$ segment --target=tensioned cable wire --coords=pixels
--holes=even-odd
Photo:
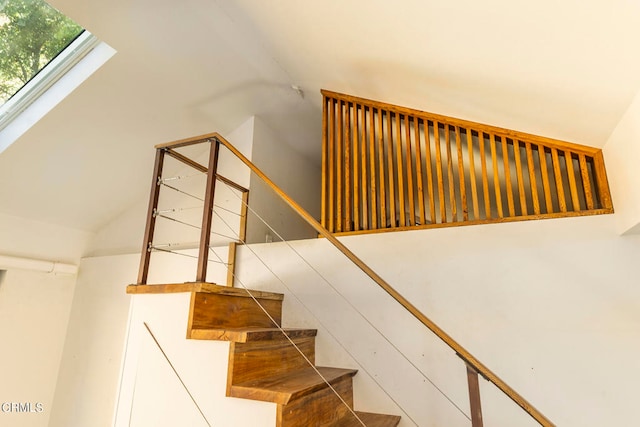
[[[196,407],[204,420],[209,427],[212,427],[202,410],[191,393],[182,379],[155,336],[146,322],[142,322],[155,343],[167,362],[182,385]]]
[[[421,370],[392,342],[357,308],[340,292],[336,288],[333,284],[312,265],[286,240],[274,229],[252,208],[248,204],[241,200],[242,204],[262,222],[302,260],[351,307],[390,345],[418,372],[448,401],[463,415],[469,420],[471,420],[470,416],[463,410],[432,380]],[[284,283],[249,246],[246,246],[279,281],[291,292],[291,291]],[[393,398],[387,393],[388,396],[397,404]],[[226,223],[222,217],[218,216],[221,220]],[[297,297],[296,299],[302,303]],[[353,357],[351,353],[347,352]]]
[[[168,188],[180,193],[197,200],[204,202],[204,199],[192,194],[185,191],[172,186],[161,182],[162,185]],[[185,210],[199,208],[197,207],[191,207],[187,208],[176,208],[159,211],[156,212],[177,212]],[[214,204],[214,208],[217,208],[228,212],[238,216],[242,215],[232,210],[216,204]],[[231,191],[235,190],[239,191],[225,183]],[[203,208],[203,205],[198,207]]]
[[[233,278],[239,282],[242,287],[249,295],[257,305],[265,314],[275,326],[298,352],[315,372],[344,405],[362,426],[367,427],[357,414],[322,374],[315,365],[304,353],[293,340],[271,315],[267,310],[257,299],[250,290],[237,276],[234,272],[232,272]],[[222,261],[219,255],[212,250],[213,254],[221,261]]]
[[[161,218],[175,222],[198,230],[202,230],[202,227],[182,221],[175,218],[160,214],[157,211],[155,214],[156,217]],[[235,237],[223,234],[218,232],[212,231],[210,231],[210,234],[214,234],[234,241],[239,240]]]
[[[151,246],[151,250],[168,253],[179,255],[186,257],[197,259],[199,259],[199,257],[195,255],[188,254],[174,251],[167,249],[163,249],[159,247]],[[224,265],[228,265],[229,264],[222,261],[208,260],[209,262],[216,263],[220,263]]]

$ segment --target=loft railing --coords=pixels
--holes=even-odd
[[[154,251],[172,252],[153,243],[156,227],[156,219],[160,217],[175,221],[175,218],[163,216],[158,209],[158,205],[163,182],[163,173],[166,155],[171,157],[196,171],[206,175],[206,186],[202,200],[202,221],[200,226],[191,224],[181,223],[200,229],[200,237],[198,245],[197,268],[195,275],[195,282],[205,282],[207,277],[212,229],[216,183],[220,181],[230,188],[240,192],[242,202],[238,214],[240,218],[238,237],[241,242],[245,241],[247,222],[247,212],[249,196],[249,189],[242,186],[218,173],[218,167],[220,151],[220,143],[212,143],[209,148],[208,161],[206,166],[179,152],[180,148],[208,142],[200,137],[196,137],[165,144],[157,145],[149,203],[137,284],[146,285],[148,279],[151,256]],[[231,241],[230,244],[227,282],[228,286],[233,283],[233,274],[235,263],[235,245],[238,241]],[[171,187],[175,191],[179,191],[189,195],[181,190]]]
[[[612,213],[613,209],[601,150],[556,140],[323,90],[322,225],[330,231],[336,233],[352,233],[537,219]]]
[[[370,267],[359,258],[289,196],[227,140],[217,133],[212,133],[196,137],[156,146],[157,151],[144,246],[141,261],[138,285],[144,285],[148,274],[150,250],[153,246],[153,234],[159,189],[157,184],[162,176],[163,158],[167,154],[194,168],[207,173],[207,183],[204,212],[201,231],[203,242],[200,241],[196,282],[204,282],[206,277],[206,267],[208,260],[208,244],[212,221],[213,200],[216,178],[221,180],[241,191],[243,195],[248,195],[248,190],[217,174],[218,156],[222,145],[244,164],[318,233],[325,238],[345,256],[449,347],[461,358],[464,363],[468,380],[472,427],[479,427],[483,426],[478,379],[478,374],[492,383],[542,426],[548,427],[555,425],[530,403],[495,374],[399,293]],[[208,168],[176,153],[175,148],[207,142],[211,143]],[[248,196],[243,196],[243,216],[240,242],[244,242]]]

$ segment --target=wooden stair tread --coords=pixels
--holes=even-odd
[[[401,417],[393,415],[380,414],[355,411],[358,417],[364,423],[366,427],[396,427],[400,421]],[[361,427],[362,425],[351,413],[345,417],[337,424],[333,427]]]
[[[287,340],[280,329],[274,328],[246,327],[248,328],[195,328],[191,330],[190,339],[230,341],[243,343],[261,341]],[[306,329],[284,328],[284,331],[289,338],[293,339],[311,337],[315,337],[317,333],[317,329]]]
[[[287,404],[291,401],[327,387],[326,383],[312,367],[307,368],[243,383],[235,384],[230,387],[230,396],[246,398],[283,404]],[[358,371],[354,369],[347,369],[327,367],[318,367],[316,368],[331,385],[345,378],[354,376]]]
[[[200,282],[189,282],[191,283],[167,284],[141,285],[131,285],[127,286],[127,294],[160,294],[169,293],[198,292],[213,293],[223,295],[244,297],[251,298],[252,294],[256,298],[278,300],[283,300],[284,294],[277,293],[254,290],[249,290],[251,294],[243,288],[236,288],[218,285],[214,283]]]

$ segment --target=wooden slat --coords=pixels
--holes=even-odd
[[[368,191],[367,190],[368,185],[367,174],[367,152],[366,135],[365,106],[362,104],[360,111],[360,134],[361,148],[360,152],[361,166],[361,190],[362,220],[362,228],[368,231],[369,227]]]
[[[335,221],[335,171],[336,167],[335,148],[335,100],[330,98],[329,117],[329,160],[328,171],[329,175],[328,182],[329,180],[328,211],[328,229],[333,232],[336,232]]]
[[[360,176],[359,163],[360,159],[359,148],[359,117],[358,113],[361,106],[354,104],[354,111],[353,118],[354,122],[353,131],[353,193],[354,205],[353,210],[354,230],[361,230],[360,221],[360,209],[361,205],[360,200],[360,191],[359,182]]]
[[[549,174],[547,166],[546,153],[545,147],[539,145],[538,147],[541,172],[545,202],[546,209],[546,213],[549,214],[554,212],[551,195],[551,192],[549,178]]]
[[[419,120],[417,117],[414,117],[414,128],[416,139],[416,168],[417,186],[419,209],[419,224],[426,224],[425,210],[424,195],[424,187],[422,169],[421,140],[421,136]]]
[[[240,218],[239,235],[239,239],[242,243],[246,241],[247,224],[248,216],[249,196],[250,192],[248,190],[242,193],[242,202]]]
[[[328,228],[327,219],[327,201],[328,193],[327,189],[328,167],[328,161],[327,157],[328,147],[328,110],[327,106],[329,101],[327,97],[323,95],[322,129],[322,164],[321,168],[322,172],[322,187],[321,191],[322,195],[321,200],[321,222],[324,228]]]
[[[336,163],[335,161],[336,173],[336,231],[339,232],[343,230],[343,225],[344,219],[342,206],[344,190],[343,181],[343,171],[344,167],[343,152],[343,102],[338,99],[337,102],[337,122],[336,129],[337,133],[336,138]]]
[[[437,222],[435,212],[435,196],[433,184],[433,176],[432,165],[431,148],[429,127],[429,123],[426,119],[424,122],[425,143],[426,147],[425,152],[425,157],[427,177],[427,187],[429,202],[430,221],[433,225]]]
[[[470,408],[472,427],[483,427],[483,421],[481,405],[480,390],[478,378],[478,374],[473,367],[466,365],[466,366],[470,404]]]
[[[535,215],[540,214],[540,206],[538,193],[537,182],[535,174],[535,167],[532,150],[531,144],[527,141],[525,142],[525,146],[527,157],[527,161],[531,190],[531,194],[534,212]]]
[[[505,185],[505,189],[507,197],[508,207],[510,216],[515,216],[515,211],[511,179],[510,173],[510,169],[508,152],[507,137],[501,137],[504,168]]]
[[[394,177],[394,159],[393,152],[394,154],[393,133],[393,129],[391,116],[391,112],[387,111],[386,113],[387,117],[387,147],[388,159],[387,163],[388,169],[387,173],[389,181],[389,200],[390,222],[391,229],[392,228],[396,227],[396,204]]]
[[[582,179],[583,187],[587,209],[590,210],[594,209],[594,202],[591,187],[590,177],[587,162],[584,154],[579,154],[579,160]]]
[[[579,198],[577,188],[575,172],[573,162],[572,153],[568,151],[565,151],[565,159],[569,184],[572,203],[573,211],[581,211]]]
[[[210,147],[208,166],[208,170],[203,211],[199,251],[196,276],[196,282],[205,282],[208,265],[209,246],[211,234],[212,222],[212,216],[214,204],[217,168],[218,164],[220,143],[214,140]]]
[[[480,164],[482,172],[482,193],[484,197],[484,206],[485,216],[487,219],[491,219],[491,197],[489,193],[489,178],[487,175],[487,162],[484,144],[484,132],[480,131],[478,133],[478,144],[480,152]],[[491,153],[493,159],[495,156],[495,144],[490,144]],[[498,211],[502,213],[501,203],[498,203]]]
[[[383,127],[383,111],[379,109],[376,122],[377,126],[377,139],[378,161],[379,191],[380,219],[380,228],[386,228],[386,199],[385,176],[385,166],[384,162],[385,158]]]
[[[402,153],[402,145],[403,147],[401,128],[401,116],[396,113],[396,151],[398,191],[399,218],[399,226],[406,226],[405,217],[406,219],[405,204],[404,181],[403,177],[404,171]]]
[[[495,135],[490,134],[490,148],[492,159],[492,164],[494,179],[494,191],[495,195],[498,218],[504,218],[501,190],[498,168],[497,148],[496,147]],[[491,218],[489,215],[487,218]]]
[[[463,215],[463,221],[468,221],[468,211],[466,191],[466,187],[464,170],[463,153],[460,132],[460,128],[456,126],[456,143],[458,162],[458,169],[459,179],[460,183],[461,207]]]
[[[369,155],[370,187],[370,192],[371,228],[376,230],[378,227],[378,208],[377,191],[375,147],[375,112],[374,108],[369,108]]]
[[[405,115],[405,134],[406,141],[405,145],[406,153],[407,182],[407,195],[409,207],[408,218],[408,225],[415,225],[415,205],[413,181],[412,160],[412,143],[411,134],[410,117]]]
[[[450,136],[450,128],[448,124],[445,124],[445,139],[447,158],[447,172],[449,195],[451,209],[452,215],[452,222],[458,222],[457,213],[457,209],[455,191],[455,185],[453,171],[452,156]]]
[[[352,169],[351,164],[351,147],[352,143],[351,138],[351,107],[348,101],[345,105],[345,121],[344,126],[345,130],[344,151],[344,183],[345,205],[345,222],[344,226],[346,231],[350,231],[352,228],[352,212],[351,181],[351,173]]]
[[[235,280],[236,260],[237,248],[238,242],[229,242],[228,253],[227,274],[227,278],[226,285],[229,287],[234,287]]]
[[[557,192],[559,208],[561,212],[567,212],[566,201],[562,179],[558,153],[558,151],[555,147],[551,149],[552,154],[552,158],[554,174]]]
[[[444,194],[444,185],[442,169],[441,148],[441,144],[439,130],[439,123],[434,121],[434,136],[436,152],[436,170],[439,202],[441,218],[442,223],[447,223],[446,208]]]
[[[512,140],[514,149],[514,154],[516,170],[517,177],[518,191],[520,202],[521,211],[521,215],[527,215],[528,213],[527,205],[526,200],[526,195],[524,187],[524,182],[522,168],[521,156],[520,149],[520,145],[519,140]]]
[[[321,226],[319,222],[310,214],[294,201],[239,151],[220,135],[215,135],[217,139],[245,164],[310,225],[340,251],[419,321],[429,329],[479,373],[496,386],[544,427],[553,427],[554,424],[525,399],[508,385],[445,332],[392,287],[379,275],[360,259],[331,233]]]
[[[472,195],[473,210],[474,214],[474,219],[480,219],[476,177],[475,166],[473,144],[473,138],[471,129],[467,128],[466,130],[468,151],[469,163],[469,177],[471,185]],[[486,165],[485,167],[485,173],[486,171]]]
[[[611,198],[609,186],[604,162],[604,158],[601,150],[599,150],[593,155],[595,173],[594,173],[596,177],[599,199],[603,209],[613,210],[613,206]]]

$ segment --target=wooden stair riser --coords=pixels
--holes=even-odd
[[[281,325],[282,311],[282,300],[263,298],[256,299],[266,311],[268,315],[259,307],[253,299],[249,297],[214,294],[203,292],[192,292],[188,332],[194,329],[260,327],[271,328]]]
[[[353,409],[353,390],[352,377],[347,377],[332,385],[333,389],[337,392],[347,405],[342,402],[329,387],[324,388],[316,392],[293,401],[286,405],[278,405],[276,416],[276,427],[328,427],[336,425],[342,419],[350,414],[350,409]]]
[[[230,351],[228,373],[229,371],[228,390],[231,385],[238,384],[257,379],[303,369],[309,367],[309,363],[305,358],[315,365],[315,337],[298,338],[293,340],[297,347],[292,346],[291,341],[284,339],[244,343],[235,342],[231,344]]]

